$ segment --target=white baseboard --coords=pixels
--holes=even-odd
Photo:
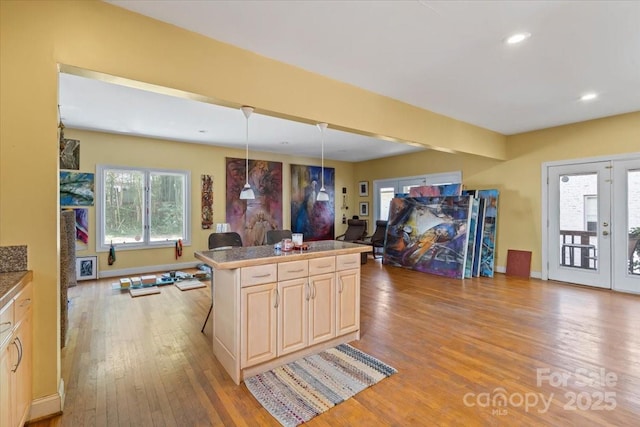
[[[99,277],[103,278],[125,276],[138,275],[157,272],[161,271],[178,270],[190,268],[194,268],[202,262],[196,261],[191,262],[161,265],[153,265],[133,268],[116,270],[103,270],[99,271]]]
[[[30,409],[29,420],[36,420],[62,413],[64,405],[65,394],[64,387],[64,382],[62,378],[60,381],[58,392],[55,394],[36,399],[33,400]]]

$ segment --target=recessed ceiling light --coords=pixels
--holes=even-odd
[[[280,144],[283,145],[287,145],[290,143],[287,141],[281,141]]]
[[[581,96],[580,100],[583,101],[587,101],[591,100],[596,99],[598,95],[595,93],[588,93]]]
[[[207,130],[202,129],[197,131],[200,133],[207,133]]]
[[[521,33],[518,33],[511,36],[506,39],[506,43],[509,44],[517,44],[531,37],[531,33],[525,32]]]

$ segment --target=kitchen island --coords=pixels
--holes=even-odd
[[[277,251],[270,245],[195,252],[195,256],[212,268],[212,291],[213,313],[212,330],[214,354],[236,384],[248,377],[331,347],[359,339],[360,323],[360,253],[371,251],[369,246],[339,241],[306,242],[307,250]]]

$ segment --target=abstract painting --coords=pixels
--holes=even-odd
[[[60,162],[59,165],[60,169],[78,170],[80,157],[79,158],[80,140],[61,138],[59,150],[60,148],[59,158]]]
[[[468,278],[472,277],[472,270],[473,262],[475,251],[475,240],[477,227],[477,223],[479,208],[479,199],[475,198],[471,198],[472,203],[470,223],[468,234],[468,238],[467,253],[465,267],[464,277]]]
[[[462,184],[446,184],[444,185],[435,185],[427,186],[411,187],[409,195],[411,197],[424,197],[447,196],[461,196]]]
[[[485,203],[484,199],[479,199],[479,207],[476,225],[476,232],[474,244],[474,255],[472,269],[472,277],[479,277],[480,271],[482,244],[484,225]]]
[[[201,225],[202,229],[211,229],[213,225],[213,180],[211,175],[203,174],[201,176]]]
[[[68,172],[60,171],[60,206],[94,206],[94,173],[89,173]]]
[[[446,196],[444,197],[421,197],[395,198],[391,200],[384,255],[384,263],[453,278],[463,278],[467,251],[467,238],[471,209],[471,196]]]
[[[322,167],[301,165],[291,165],[291,228],[293,233],[302,233],[304,241],[325,240],[334,240],[335,207],[334,192],[335,172],[334,168],[324,168],[324,185],[330,200],[326,202],[316,202],[317,192],[321,189],[322,178]]]
[[[233,158],[226,158],[226,222],[230,224],[230,231],[234,231],[240,234],[244,246],[253,246],[266,244],[266,231],[273,229],[282,229],[282,163],[258,160],[249,160],[248,182],[253,190],[256,198],[252,200],[241,200],[239,196],[246,181],[245,159]]]
[[[495,247],[497,228],[497,220],[498,198],[499,194],[498,190],[492,189],[490,190],[478,190],[478,197],[485,201],[484,228],[482,238],[482,247],[480,265],[480,270],[479,272],[481,276],[494,277]]]
[[[89,235],[88,226],[89,228],[88,209],[86,208],[74,208],[75,218],[76,244],[76,250],[83,250],[87,249],[88,245],[88,239]]]

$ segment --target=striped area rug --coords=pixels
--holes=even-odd
[[[296,426],[305,422],[349,398],[368,387],[397,372],[394,368],[367,354],[347,344],[342,344],[336,347],[274,369],[270,371],[245,379],[246,386],[261,404],[285,427]]]

